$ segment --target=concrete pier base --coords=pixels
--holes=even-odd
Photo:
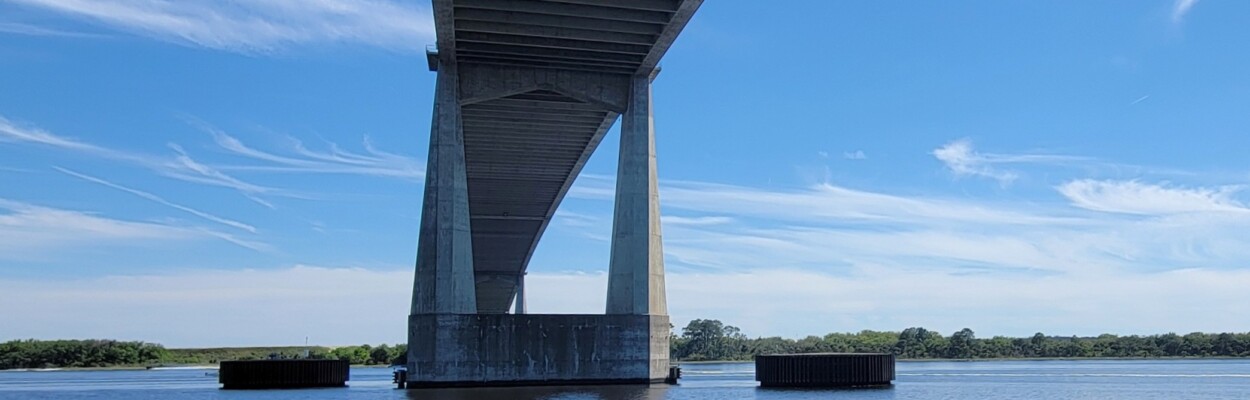
[[[626,384],[663,383],[668,374],[670,329],[669,317],[661,315],[426,314],[410,316],[409,342],[411,355],[417,357],[408,361],[408,388],[569,385]]]

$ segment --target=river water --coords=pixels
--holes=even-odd
[[[783,390],[758,388],[753,379],[753,364],[684,364],[681,385],[649,387],[588,387],[520,388],[401,391],[392,387],[389,368],[353,368],[349,388],[271,391],[219,391],[214,370],[199,370],[0,372],[0,399],[327,399],[584,400],[601,400],[824,399],[1037,399],[1124,400],[1250,399],[1250,360],[1136,360],[1096,361],[1076,361],[899,362],[896,383],[889,388],[850,390]]]

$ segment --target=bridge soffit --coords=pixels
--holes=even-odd
[[[594,72],[521,67],[467,64],[462,64],[459,68],[460,102],[462,106],[539,90],[547,90],[559,93],[568,97],[601,107],[606,110],[621,113],[625,111],[628,105],[631,77],[626,75]]]

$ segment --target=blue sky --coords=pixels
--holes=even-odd
[[[792,2],[707,1],[666,57],[654,90],[670,311],[678,326],[693,318],[718,318],[750,334],[791,336],[922,326],[948,333],[968,326],[982,336],[1001,335],[1241,331],[1250,313],[1250,209],[1247,205],[1250,54],[1244,51],[1250,2],[1156,0],[1132,2]],[[401,342],[410,294],[434,77],[425,67],[423,50],[434,41],[428,3],[383,1],[0,0],[0,339],[112,337],[192,346],[322,343]],[[532,312],[602,312],[616,149],[614,128],[562,205],[530,265],[529,304]]]

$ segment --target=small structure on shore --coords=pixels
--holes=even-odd
[[[857,353],[816,353],[812,354],[793,354],[759,355],[755,357],[755,379],[764,387],[772,388],[795,387],[869,387],[888,386],[895,378],[895,356],[891,354]]]
[[[281,359],[265,360],[225,361],[220,363],[219,380],[223,389],[284,389],[330,387],[343,387],[350,378],[350,363],[345,360]]]

